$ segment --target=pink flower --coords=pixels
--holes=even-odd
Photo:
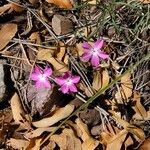
[[[94,46],[91,46],[88,42],[84,42],[82,46],[85,50],[81,57],[81,59],[85,61],[89,61],[90,60],[92,65],[96,67],[100,64],[100,60],[108,59],[109,57],[110,56],[101,50],[104,44],[104,40],[99,39],[95,42]]]
[[[57,77],[56,79],[56,83],[61,86],[59,90],[61,90],[64,94],[69,93],[73,93],[77,92],[76,84],[79,82],[80,78],[79,76],[73,76],[70,72],[66,72],[62,77]]]
[[[35,86],[36,84],[37,89],[46,87],[47,88],[51,88],[51,85],[48,79],[48,78],[52,73],[52,69],[47,67],[43,70],[42,71],[39,67],[35,67],[33,70],[33,71],[31,75],[31,79],[35,81],[36,82]]]

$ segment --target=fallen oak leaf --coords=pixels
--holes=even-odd
[[[17,31],[17,24],[12,23],[8,23],[8,24],[3,25],[0,31],[0,49],[1,51],[4,47],[5,49],[5,47],[15,35]]]
[[[53,116],[46,118],[42,119],[39,121],[33,122],[33,124],[32,122],[33,126],[38,127],[48,127],[53,125],[59,121],[67,117],[73,112],[74,108],[74,106],[69,104],[68,105],[64,106],[66,107],[60,108],[53,114]]]

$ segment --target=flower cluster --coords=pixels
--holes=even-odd
[[[102,50],[104,44],[104,40],[102,40],[98,39],[94,44],[94,46],[90,45],[88,42],[84,42],[82,46],[84,48],[84,52],[81,57],[81,60],[86,61],[90,61],[93,67],[98,67],[98,64],[99,66],[101,60],[104,60],[109,58],[109,55],[107,54],[103,51]],[[63,93],[65,94],[74,93],[78,92],[77,88],[77,84],[78,84],[80,80],[80,76],[70,74],[72,73],[70,72],[66,72],[61,76],[54,78],[54,81],[60,86],[59,90]],[[44,70],[36,66],[31,74],[31,80],[35,81],[35,85],[37,89],[42,88],[51,88],[51,84],[49,80],[52,74],[52,69],[48,67],[47,66]]]

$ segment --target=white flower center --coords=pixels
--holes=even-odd
[[[67,79],[66,82],[66,83],[68,86],[72,84],[72,80],[71,79]]]
[[[93,55],[98,55],[98,51],[97,50],[93,48],[94,49],[91,49],[92,56]]]
[[[43,74],[41,74],[38,76],[40,81],[45,81],[46,79],[45,75]]]

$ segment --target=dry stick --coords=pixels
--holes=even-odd
[[[133,70],[143,62],[150,59],[150,52],[145,56],[141,59],[141,60],[137,62],[133,65],[130,66],[128,70],[127,70],[121,75],[114,80],[105,87],[104,88],[99,90],[95,95],[90,98],[89,99],[87,102],[82,105],[77,109],[68,117],[63,121],[62,120],[62,124],[61,122],[60,125],[43,140],[41,144],[42,146],[48,139],[49,141],[49,139],[64,123],[73,116],[77,114],[80,110],[85,109],[89,106],[90,102],[91,103],[99,96],[107,90],[116,83],[125,75]]]
[[[27,42],[27,41],[15,38],[14,38],[10,41],[12,42],[19,43],[20,42],[25,45],[29,45],[43,48],[48,48],[53,49],[57,46],[51,46],[51,47],[38,44]],[[38,51],[37,50],[37,52],[38,52]]]

